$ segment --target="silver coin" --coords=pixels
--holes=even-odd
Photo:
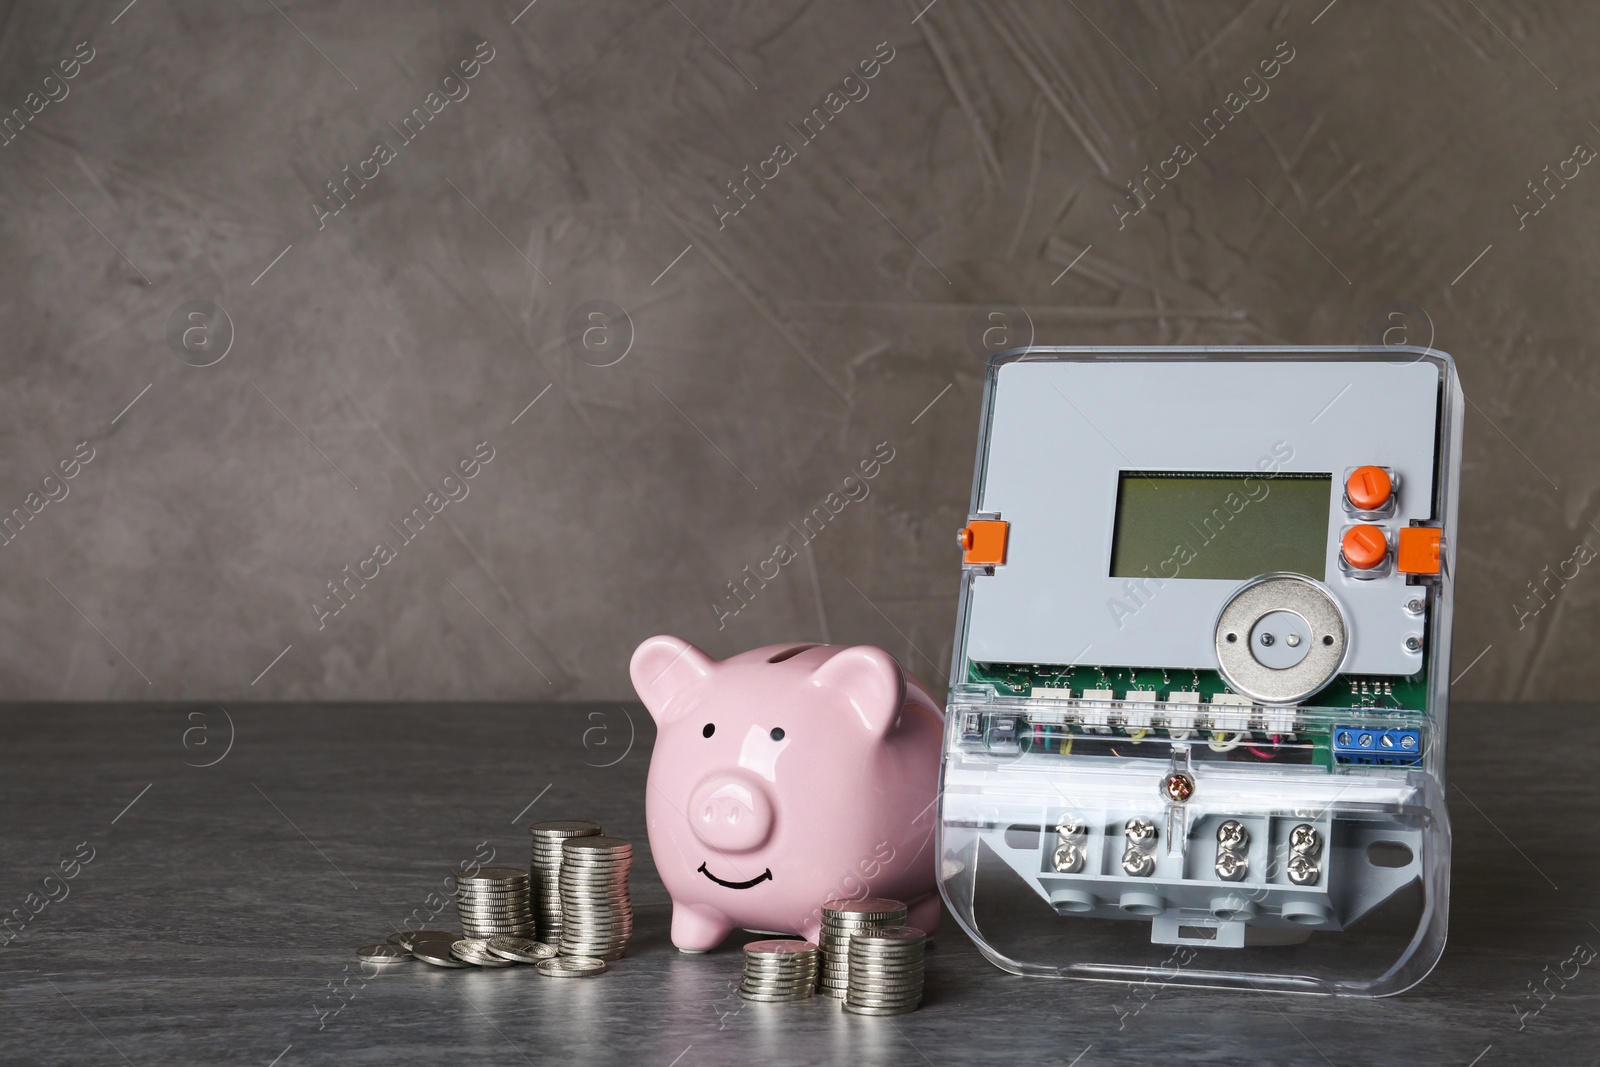
[[[922,973],[924,969],[923,961],[907,964],[887,964],[877,961],[852,959],[849,968],[849,974],[878,975],[889,975],[915,973]]]
[[[843,1005],[844,1011],[854,1014],[874,1016],[887,1016],[907,1014],[917,1010],[917,1003],[899,1006],[885,1007],[854,1005],[847,1001]]]
[[[456,884],[459,890],[484,891],[492,891],[498,889],[508,890],[524,888],[530,884],[530,874],[523,868],[482,868],[471,874],[460,874],[455,877]]]
[[[850,973],[895,974],[915,971],[919,973],[923,970],[925,961],[920,957],[889,961],[856,955],[849,960],[848,967]]]
[[[570,924],[614,925],[631,923],[634,919],[630,909],[615,907],[581,907],[564,909],[563,922]]]
[[[358,959],[364,962],[381,963],[397,963],[413,958],[409,949],[389,943],[365,946],[357,950]]]
[[[851,935],[851,946],[862,944],[891,948],[907,945],[922,945],[926,943],[927,937],[926,933],[918,928],[900,925],[892,925],[879,927]]]
[[[536,837],[565,837],[591,835],[598,835],[603,831],[600,824],[586,820],[546,820],[530,825],[529,832]]]
[[[749,975],[742,975],[741,982],[745,987],[782,991],[814,988],[818,984],[814,975],[806,975],[782,977]]]
[[[765,955],[782,956],[803,955],[816,952],[818,948],[816,944],[804,940],[774,939],[748,943],[743,947],[747,956],[761,956]]]
[[[922,986],[912,988],[889,990],[861,990],[851,986],[846,998],[858,1004],[895,1004],[919,1000],[922,994]]]
[[[920,943],[909,946],[890,949],[880,945],[854,944],[848,953],[840,957],[841,962],[846,959],[852,960],[863,959],[891,963],[924,959],[925,955],[924,946]]]
[[[583,948],[569,954],[564,949],[563,956],[557,958],[590,958],[605,961],[617,961],[626,957],[626,948],[603,950],[596,948]]]
[[[756,1002],[768,1002],[777,1003],[796,1002],[812,998],[813,994],[809,991],[797,993],[772,993],[747,991],[742,988],[738,990],[738,995],[743,999]]]
[[[412,953],[417,959],[435,966],[450,968],[464,968],[472,965],[455,958],[451,952],[452,940],[430,938],[413,941]]]
[[[615,857],[572,855],[570,849],[563,857],[560,875],[564,878],[574,874],[581,875],[591,872],[598,874],[631,870],[634,864],[631,857]],[[591,839],[573,839],[578,842]]]
[[[865,981],[853,978],[848,987],[852,996],[861,995],[895,995],[921,991],[924,985],[922,979],[876,982],[878,981]]]
[[[823,919],[843,923],[902,920],[909,913],[906,905],[901,902],[879,898],[869,898],[858,901],[829,901],[823,905]]]
[[[536,967],[540,973],[549,977],[564,978],[586,977],[600,974],[607,969],[605,961],[599,958],[579,956],[561,956],[539,962]]]
[[[478,966],[495,967],[512,966],[511,961],[498,957],[487,950],[487,939],[473,938],[460,938],[451,945],[450,951],[455,958]]]
[[[502,958],[525,963],[536,963],[556,956],[558,951],[555,946],[529,938],[511,935],[501,935],[489,939],[486,945],[487,951]]]
[[[862,998],[853,993],[846,997],[846,1004],[859,1007],[893,1008],[907,1006],[913,1006],[920,1002],[921,994],[913,994],[905,997],[883,998],[872,997]]]
[[[635,859],[631,846],[620,848],[607,846],[603,843],[614,839],[602,837],[577,837],[564,842],[561,851],[562,866],[607,865],[630,865]]]
[[[850,989],[873,990],[879,991],[898,987],[922,986],[926,976],[920,973],[911,975],[864,975],[852,972],[846,983]]]

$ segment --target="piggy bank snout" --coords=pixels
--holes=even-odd
[[[696,836],[705,844],[721,852],[744,852],[759,848],[770,836],[773,820],[773,808],[766,791],[753,778],[733,773],[715,773],[703,780],[691,794],[688,810],[689,821]]]

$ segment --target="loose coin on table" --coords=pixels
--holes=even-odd
[[[417,937],[413,939],[411,952],[418,959],[435,966],[450,968],[462,968],[473,966],[456,958],[450,949],[457,938],[453,935],[445,935],[441,937]]]
[[[358,959],[364,962],[383,964],[397,963],[412,959],[413,955],[408,948],[386,943],[362,947],[357,950]]]
[[[487,946],[489,940],[469,937],[455,940],[449,949],[454,957],[476,966],[489,967],[502,967],[513,966],[513,962],[490,953]]]
[[[557,956],[557,950],[555,946],[529,938],[512,935],[498,935],[486,941],[488,952],[504,959],[522,963],[537,963]]]
[[[604,972],[607,968],[605,961],[594,957],[572,956],[548,958],[537,964],[537,970],[544,975],[556,978],[574,978],[594,976]]]

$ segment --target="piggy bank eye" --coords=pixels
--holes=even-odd
[[[713,723],[707,723],[704,727],[702,732],[704,737],[709,738],[715,733],[715,727]]]
[[[782,741],[785,736],[785,731],[780,727],[775,727],[770,732],[771,739],[775,742]]]

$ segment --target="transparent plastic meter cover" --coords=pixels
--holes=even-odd
[[[964,557],[940,796],[941,887],[952,913],[994,964],[1019,974],[1363,995],[1393,994],[1420,982],[1440,957],[1446,935],[1450,839],[1443,770],[1462,401],[1451,357],[1431,349],[1390,348],[1029,349],[999,354],[990,363]]]

